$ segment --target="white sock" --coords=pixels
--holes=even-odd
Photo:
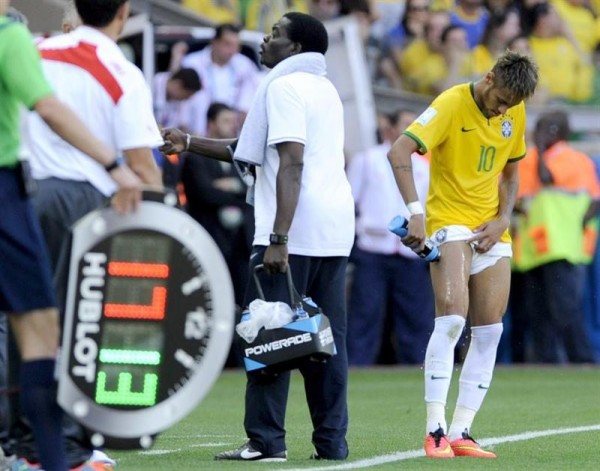
[[[450,441],[460,437],[465,429],[470,430],[476,413],[480,408],[491,383],[496,359],[497,348],[503,331],[503,323],[471,327],[471,342],[463,365],[459,383],[459,391],[456,409],[449,432]]]
[[[447,431],[447,426],[445,418],[445,406],[454,364],[454,349],[465,325],[465,319],[462,315],[453,314],[436,318],[433,332],[430,338],[426,352],[424,368],[425,388],[425,401],[427,405],[427,416],[426,433],[434,432],[440,427]]]
[[[468,434],[476,413],[476,411],[457,405],[453,415],[450,430],[448,434],[448,438],[451,442],[462,437],[462,433],[465,432]]]
[[[442,428],[446,434],[446,430],[447,425],[445,417],[445,404],[438,402],[427,402],[426,405],[427,418],[426,427],[426,434],[436,431],[438,428]]]

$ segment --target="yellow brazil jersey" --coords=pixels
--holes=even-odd
[[[506,114],[488,119],[479,109],[473,97],[473,84],[463,84],[451,88],[439,95],[433,102],[404,132],[420,145],[420,153],[431,152],[430,183],[427,201],[427,234],[433,234],[436,230],[449,225],[463,225],[472,229],[497,217],[499,202],[498,182],[502,171],[508,162],[514,162],[525,156],[525,107],[523,102],[509,109]],[[510,236],[507,230],[500,239],[504,242],[510,242]]]

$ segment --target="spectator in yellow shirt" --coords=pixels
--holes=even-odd
[[[272,25],[287,12],[294,11],[305,13],[308,11],[305,0],[271,0],[267,1],[259,0],[238,0],[240,7],[240,17],[246,29],[259,31],[270,33]]]
[[[560,16],[565,22],[573,33],[578,45],[584,53],[591,54],[597,45],[599,39],[595,30],[596,19],[593,13],[590,9],[588,0],[553,0],[552,4]]]
[[[471,55],[469,50],[466,31],[461,27],[454,25],[448,25],[441,33],[439,46],[431,41],[432,37],[428,36],[427,42],[423,45],[421,41],[415,41],[407,49],[400,64],[400,68],[404,78],[406,88],[416,92],[431,95],[437,94],[451,86],[469,79],[472,75]]]
[[[551,100],[565,100],[577,102],[584,102],[592,97],[594,69],[588,57],[582,53],[568,27],[558,14],[555,8],[547,3],[540,3],[533,6],[527,13],[532,25],[531,35],[529,39],[532,52],[540,71],[540,84],[548,88]]]
[[[237,9],[236,0],[182,0],[182,5],[190,9],[203,16],[207,17],[216,23],[235,23],[239,22],[238,10]]]
[[[483,33],[482,42],[475,47],[472,51],[473,63],[473,71],[475,75],[479,76],[491,69],[501,54],[505,52],[509,41],[519,35],[521,30],[520,25],[520,19],[518,13],[515,9],[508,9],[508,10],[492,14],[489,19],[486,28]]]

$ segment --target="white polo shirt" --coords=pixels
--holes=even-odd
[[[163,141],[154,118],[151,93],[142,73],[135,65],[128,61],[116,43],[98,30],[82,25],[71,33],[50,38],[41,42],[38,46],[40,50],[44,72],[59,99],[68,105],[95,135],[110,148],[120,151],[137,148],[153,148],[161,145]],[[108,197],[116,190],[116,185],[107,172],[94,160],[73,147],[53,132],[35,112],[30,112],[26,124],[26,136],[31,153],[30,159],[34,178],[39,179],[54,177],[68,180],[87,181]]]
[[[201,78],[203,90],[208,94],[210,103],[218,102],[223,103],[239,111],[248,112],[257,89],[261,76],[258,67],[247,57],[240,53],[234,54],[228,63],[222,66],[214,63],[211,57],[212,46],[207,46],[201,50],[184,56],[181,66],[187,68],[192,68],[197,71]]]
[[[352,158],[348,166],[347,172],[356,206],[358,216],[356,224],[357,246],[364,251],[381,254],[398,254],[412,258],[419,258],[416,254],[402,243],[399,237],[388,230],[388,223],[397,215],[401,215],[409,219],[410,215],[397,186],[387,154],[391,147],[390,143],[386,142],[356,155]],[[418,196],[424,207],[427,195],[429,183],[429,162],[423,157],[415,153],[412,157],[413,175]]]
[[[269,245],[269,236],[272,232],[276,211],[276,177],[279,167],[279,156],[275,147],[277,143],[296,142],[304,145],[303,169],[301,186],[298,203],[289,233],[288,249],[290,254],[321,257],[332,256],[348,256],[354,240],[354,204],[349,183],[344,170],[345,162],[343,150],[344,142],[344,122],[342,104],[337,91],[327,78],[303,72],[297,72],[275,79],[270,85],[267,92],[268,131],[266,155],[262,166],[258,167],[255,191],[255,245]]]

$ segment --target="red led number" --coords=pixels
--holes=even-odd
[[[108,265],[108,271],[109,275],[117,277],[155,278],[168,278],[169,274],[169,266],[166,264],[158,264],[135,262],[125,262],[111,261]]]
[[[136,319],[159,320],[164,320],[167,294],[167,289],[161,286],[157,286],[152,289],[152,300],[150,305],[139,304],[106,303],[104,307],[104,315],[108,318],[117,318]],[[108,265],[108,271],[109,275],[116,277],[151,278],[166,279],[169,275],[169,266],[165,264],[158,264],[135,262],[127,262],[111,261]]]

